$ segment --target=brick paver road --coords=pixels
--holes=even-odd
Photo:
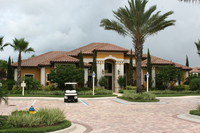
[[[88,128],[92,129],[91,133],[200,133],[200,124],[198,123],[188,121],[177,118],[176,115],[179,114],[188,113],[190,109],[195,109],[198,104],[200,104],[200,97],[181,97],[177,98],[160,98],[161,102],[160,104],[149,103],[131,104],[127,102],[118,103],[119,99],[112,98],[104,99],[79,99],[79,103],[70,103],[64,104],[63,99],[37,98],[10,98],[8,107],[3,104],[0,105],[0,114],[6,115],[16,110],[28,110],[31,104],[35,102],[34,107],[37,109],[44,107],[58,107],[64,110],[67,119],[72,121],[88,125]],[[85,101],[88,105],[84,104]]]

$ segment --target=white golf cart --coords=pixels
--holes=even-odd
[[[77,93],[75,89],[75,85],[78,83],[72,82],[68,82],[66,83],[65,84],[66,87],[67,85],[67,90],[65,91],[64,102],[78,102],[78,97]],[[69,86],[73,87],[72,88],[68,87]]]

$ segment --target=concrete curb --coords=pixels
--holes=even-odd
[[[194,122],[199,123],[200,123],[200,116],[192,115],[188,113],[186,114],[180,114],[176,116],[179,118],[185,120]]]
[[[47,132],[50,133],[82,133],[86,131],[88,129],[84,126],[76,123],[72,123],[72,125],[68,128],[63,129],[51,132]]]

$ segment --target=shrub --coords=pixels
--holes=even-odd
[[[105,77],[103,75],[99,80],[99,84],[101,87],[105,87],[107,85],[107,81]]]
[[[200,105],[197,106],[197,111],[199,111],[200,113]]]
[[[81,87],[83,88],[79,88],[77,89],[78,93],[80,91],[91,91],[92,89],[93,88],[85,87]]]
[[[78,95],[93,95],[93,91],[80,91],[79,90]]]
[[[2,83],[4,85],[2,87],[8,90],[12,90],[12,89],[16,82],[13,80],[7,80]]]
[[[48,109],[46,108],[42,108],[44,109],[40,109],[37,113],[33,115],[34,114],[29,114],[28,111],[17,111],[13,112],[10,116],[8,116],[7,122],[14,127],[33,127],[44,126],[48,126],[55,125],[65,120],[64,112],[57,108]]]
[[[35,90],[39,89],[40,83],[39,81],[31,77],[26,77],[25,79],[26,87],[25,88],[29,90],[35,89],[33,90]]]
[[[200,78],[195,78],[191,80],[189,85],[191,90],[200,90]]]
[[[119,93],[124,93],[124,91],[125,90],[121,89],[120,88]]]
[[[97,87],[95,87],[95,94],[98,95],[112,95],[112,91],[110,90],[105,89]]]
[[[46,91],[49,91],[54,90],[54,85],[48,85],[44,87],[45,92]]]
[[[174,90],[179,91],[189,90],[190,89],[189,85],[178,85],[180,86],[176,86],[172,89]]]
[[[120,88],[124,88],[126,84],[126,77],[124,76],[119,76],[118,79],[118,83],[120,87]]]
[[[200,112],[196,110],[190,110],[190,112],[189,113],[193,115],[197,115],[200,116]]]
[[[126,90],[137,90],[137,87],[135,86],[128,85],[130,86],[126,86]]]
[[[137,94],[139,93],[125,93],[122,97],[127,99],[138,100],[155,100],[156,98],[155,94],[144,92],[146,93],[139,94],[141,93]]]

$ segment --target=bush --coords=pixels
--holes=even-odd
[[[101,87],[105,87],[107,85],[107,81],[105,77],[103,75],[99,80],[99,84]]]
[[[25,79],[26,87],[25,88],[29,90],[35,90],[39,89],[40,85],[40,82],[37,80],[31,77],[26,77]]]
[[[93,95],[93,91],[80,91],[79,90],[78,95]]]
[[[119,93],[124,93],[124,91],[125,90],[121,89],[120,88]]]
[[[118,83],[120,87],[120,88],[124,88],[126,84],[126,77],[124,76],[119,76],[118,79]]]
[[[200,90],[200,78],[195,78],[191,80],[189,85],[191,90]]]
[[[190,112],[189,113],[193,115],[197,115],[200,116],[200,112],[197,110],[190,110]]]
[[[180,86],[176,86],[172,89],[174,90],[179,91],[191,90],[190,89],[189,85],[178,85]]]
[[[81,87],[83,88],[79,88],[77,89],[78,93],[80,91],[91,91],[92,89],[93,88],[85,87]]]
[[[110,90],[105,89],[101,88],[95,87],[95,94],[98,95],[112,95],[112,91]]]
[[[2,86],[4,88],[8,90],[12,90],[12,89],[16,82],[13,80],[5,80],[7,81],[3,81]]]
[[[45,92],[46,91],[49,91],[54,90],[54,85],[48,85],[44,87]]]
[[[141,93],[125,93],[122,97],[127,99],[138,100],[155,100],[156,98],[155,94],[144,92],[146,93],[139,94]]]
[[[28,111],[17,111],[13,112],[10,116],[8,116],[7,122],[14,127],[31,127],[48,126],[55,125],[65,120],[64,112],[57,108],[48,109],[46,108],[42,108],[44,109],[40,109],[37,113],[33,115],[34,114],[29,114]]]
[[[126,90],[137,90],[137,87],[135,86],[128,85],[130,86],[126,86]]]

